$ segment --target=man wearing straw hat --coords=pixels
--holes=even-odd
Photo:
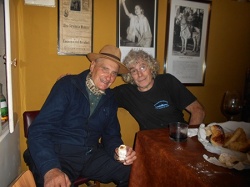
[[[127,153],[124,162],[118,161],[117,148],[123,143],[120,132],[120,126],[117,117],[117,105],[112,92],[109,88],[116,78],[117,74],[128,73],[127,69],[120,61],[121,53],[119,48],[111,45],[106,45],[101,49],[99,53],[91,53],[86,56],[91,63],[89,70],[84,71],[78,75],[72,75],[66,76],[57,81],[53,87],[49,95],[41,109],[39,114],[29,128],[28,137],[28,148],[24,154],[24,159],[32,172],[36,181],[37,187],[56,187],[54,186],[68,187],[80,176],[82,176],[105,183],[113,182],[120,187],[128,186],[128,183],[131,165],[136,158],[135,153],[131,147],[126,146]]]

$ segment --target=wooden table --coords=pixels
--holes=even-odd
[[[177,186],[185,187],[206,187],[250,187],[250,170],[246,170],[238,171],[234,169],[229,169],[212,164],[208,162],[203,158],[203,153],[209,156],[214,156],[218,157],[218,155],[212,154],[205,150],[202,144],[198,141],[197,136],[190,138],[188,138],[186,142],[177,143],[170,139],[168,129],[159,129],[155,130],[147,130],[138,132],[136,136],[135,149],[137,156],[137,160],[133,163],[130,178],[129,187],[179,187]]]

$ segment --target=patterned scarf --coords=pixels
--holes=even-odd
[[[89,89],[92,94],[93,92],[93,94],[98,96],[106,94],[105,93],[105,92],[97,88],[94,83],[92,79],[91,78],[91,73],[89,73],[86,78],[86,85],[88,89]]]

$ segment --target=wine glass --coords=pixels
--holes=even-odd
[[[234,120],[234,116],[235,116],[241,113],[243,102],[241,96],[241,94],[237,91],[226,91],[223,99],[222,108],[223,114],[228,118],[226,119],[232,121]]]

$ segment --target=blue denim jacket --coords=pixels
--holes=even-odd
[[[106,94],[102,96],[101,100],[90,117],[90,105],[85,85],[86,77],[89,72],[88,70],[76,75],[71,75],[63,77],[55,83],[39,114],[29,128],[28,137],[28,148],[37,168],[42,176],[48,171],[53,168],[61,168],[59,160],[59,154],[62,154],[62,158],[66,153],[68,157],[79,156],[83,161],[82,154],[74,155],[77,151],[71,151],[67,148],[77,149],[85,155],[89,147],[97,147],[99,139],[101,138],[101,143],[105,150],[113,157],[114,153],[114,149],[124,142],[121,141],[120,126],[117,117],[117,104],[114,98],[113,92],[109,89],[106,90]],[[60,146],[60,152],[56,151]]]

